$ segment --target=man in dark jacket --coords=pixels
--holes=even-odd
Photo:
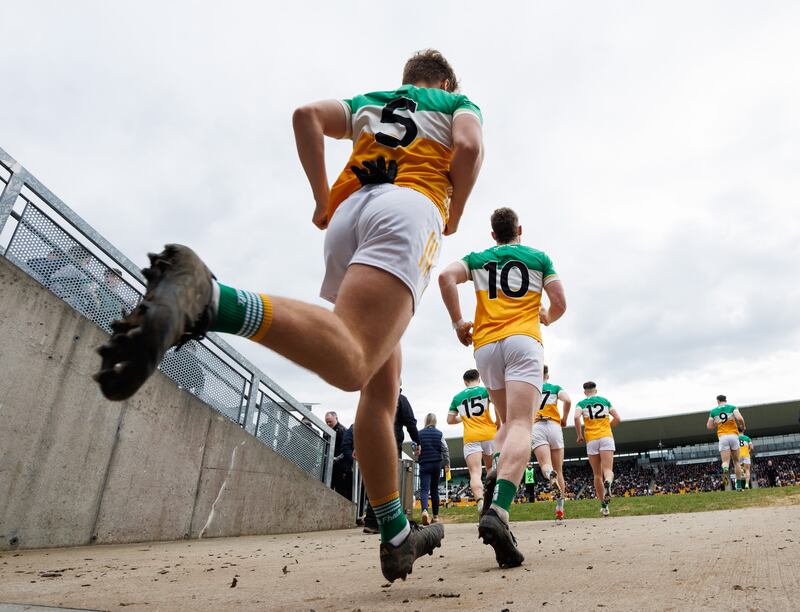
[[[331,487],[341,495],[349,499],[351,495],[352,484],[349,489],[347,486],[347,475],[345,472],[346,465],[343,461],[342,448],[346,428],[339,422],[337,412],[330,411],[325,414],[325,421],[328,426],[335,431],[336,435],[334,446],[334,461],[331,482]],[[352,466],[352,457],[351,459],[351,468]]]
[[[404,438],[403,428],[406,428],[412,441],[416,446],[415,454],[419,455],[420,449],[420,441],[417,423],[413,410],[408,400],[402,393],[401,389],[396,410],[394,426],[395,437],[398,451],[398,457],[402,456],[402,445]]]
[[[778,483],[778,474],[777,470],[772,461],[773,460],[768,460],[767,465],[765,472],[770,487],[776,487]]]

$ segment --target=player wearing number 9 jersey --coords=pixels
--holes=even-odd
[[[716,429],[719,442],[719,450],[721,458],[723,474],[723,488],[727,488],[729,481],[729,465],[733,460],[736,476],[735,486],[736,490],[741,490],[743,483],[742,468],[739,461],[739,433],[745,429],[744,419],[737,408],[727,403],[726,395],[717,395],[717,407],[711,410],[707,422],[707,429],[712,430]]]
[[[478,371],[473,368],[464,373],[463,380],[466,388],[453,397],[448,413],[447,422],[451,424],[462,423],[464,430],[463,438],[465,459],[468,467],[472,492],[478,506],[482,506],[484,494],[482,479],[482,459],[487,471],[491,470],[494,450],[493,440],[495,436],[497,427],[491,416],[489,409],[490,400],[487,390],[481,385]]]
[[[594,477],[594,484],[596,496],[601,499],[601,513],[604,517],[609,515],[609,505],[613,480],[613,460],[615,448],[612,427],[616,427],[621,421],[617,412],[606,398],[598,395],[596,384],[589,380],[583,386],[586,398],[578,402],[574,419],[578,444],[586,440],[587,453]]]
[[[498,564],[502,567],[519,566],[524,559],[508,527],[509,510],[530,457],[532,412],[541,402],[543,358],[540,323],[547,325],[559,319],[566,309],[564,292],[550,259],[545,253],[521,244],[522,227],[515,212],[509,208],[499,208],[491,216],[492,235],[497,245],[484,251],[472,253],[445,268],[439,278],[441,294],[459,341],[466,346],[473,344],[475,361],[501,423],[494,443],[499,452],[496,470],[487,476],[485,501],[491,499],[490,507],[485,502],[479,526],[479,535],[485,543],[493,547]],[[463,321],[457,284],[473,281],[477,297],[474,323]],[[548,310],[542,307],[542,292],[547,292],[550,303]],[[552,471],[551,480],[557,475]]]

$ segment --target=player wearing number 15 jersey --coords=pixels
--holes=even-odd
[[[521,244],[522,227],[515,212],[507,207],[494,210],[491,219],[492,235],[497,245],[484,251],[472,253],[448,266],[439,276],[440,291],[458,338],[465,346],[474,345],[477,368],[492,400],[501,425],[495,438],[495,445],[499,453],[496,470],[487,476],[485,502],[493,488],[490,507],[485,503],[479,526],[479,535],[485,543],[493,547],[498,564],[502,567],[519,566],[524,559],[508,527],[508,513],[530,455],[532,412],[541,403],[543,352],[540,322],[547,325],[557,320],[567,308],[564,292],[550,259],[545,253]],[[472,279],[477,296],[474,323],[463,321],[457,285]],[[542,292],[547,292],[550,303],[549,309],[542,308]]]
[[[462,423],[464,430],[463,438],[464,446],[464,455],[469,472],[471,489],[477,505],[481,507],[483,503],[484,489],[481,478],[482,472],[482,459],[488,472],[492,467],[492,458],[494,451],[493,441],[497,427],[490,414],[489,408],[490,400],[487,390],[481,385],[478,370],[472,369],[464,372],[463,379],[466,388],[453,398],[448,412],[447,421],[450,424]]]
[[[726,395],[717,395],[717,407],[711,410],[707,422],[707,429],[712,430],[716,429],[719,442],[719,450],[722,462],[723,478],[723,487],[727,488],[729,481],[729,465],[733,460],[736,477],[735,490],[741,490],[742,482],[742,470],[739,460],[739,433],[745,429],[744,419],[737,408],[727,403]]]
[[[578,403],[574,419],[578,444],[586,440],[587,453],[594,477],[594,485],[596,497],[601,498],[601,513],[604,517],[609,515],[609,506],[613,481],[613,462],[615,447],[612,431],[612,427],[616,427],[621,421],[617,412],[606,398],[598,395],[596,385],[592,380],[583,384],[585,398]],[[583,419],[583,428],[580,426]]]

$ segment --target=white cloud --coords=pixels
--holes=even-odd
[[[800,139],[797,22],[800,11],[794,3],[772,3],[767,9],[744,2],[674,3],[658,7],[636,3],[503,6],[466,10],[463,3],[403,5],[411,16],[424,8],[425,22],[408,22],[374,3],[238,4],[220,12],[218,4],[141,2],[133,5],[50,2],[5,6],[0,26],[5,55],[0,66],[1,145],[136,262],[166,241],[182,241],[197,247],[220,278],[235,285],[315,301],[322,274],[322,235],[310,225],[311,197],[294,151],[290,115],[303,102],[395,86],[409,52],[431,45],[440,47],[455,65],[466,91],[484,110],[487,155],[484,170],[458,234],[444,243],[442,264],[489,245],[488,215],[500,204],[519,210],[529,243],[550,253],[565,283],[570,307],[564,320],[546,331],[545,341],[554,379],[578,396],[583,380],[596,378],[605,393],[632,417],[702,409],[721,391],[740,404],[797,395],[789,383],[798,369],[800,225],[798,214]],[[455,339],[433,283],[406,337],[404,385],[421,421],[429,410],[442,417],[472,357]],[[236,339],[233,343],[296,397],[338,410],[346,423],[352,419],[356,395],[341,393],[264,349]],[[329,175],[333,178],[348,156],[345,143],[328,143]]]

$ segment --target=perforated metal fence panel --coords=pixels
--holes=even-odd
[[[0,253],[77,311],[110,333],[110,324],[135,308],[145,292],[145,282],[138,268],[0,148]],[[336,434],[305,406],[298,402],[214,333],[207,338],[169,349],[159,367],[179,388],[191,393],[254,435],[262,442],[323,482],[329,483],[332,466],[331,452]],[[256,389],[257,397],[250,398],[250,389]]]

